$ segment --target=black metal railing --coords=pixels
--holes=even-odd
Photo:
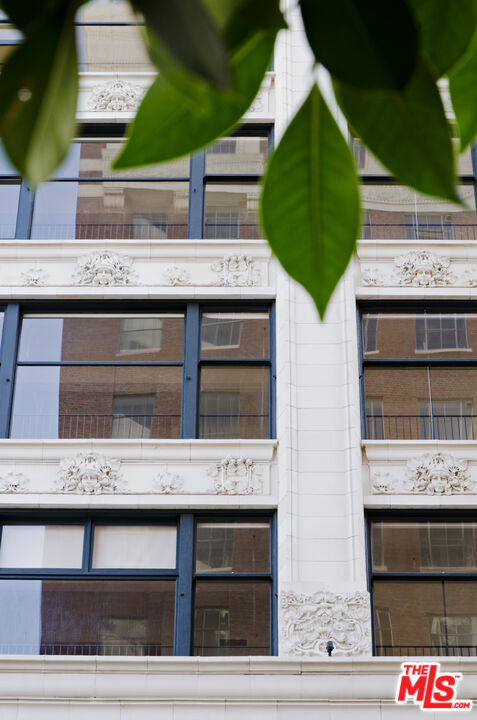
[[[132,644],[125,641],[124,643],[45,643],[38,644],[18,643],[0,643],[0,654],[29,655],[58,655],[81,656],[92,656],[96,655],[103,656],[168,656],[173,654],[173,645]]]
[[[477,240],[477,221],[475,224],[427,223],[376,223],[370,222],[362,224],[361,235],[362,239],[427,240],[457,240],[468,241]]]
[[[390,440],[427,440],[431,439],[442,440],[473,440],[477,435],[477,416],[471,415],[434,415],[366,415],[366,439],[379,440],[385,439]]]
[[[204,239],[261,239],[263,236],[259,227],[256,222],[252,222],[248,223],[244,222],[229,223],[211,222],[205,222],[204,227]]]
[[[71,224],[51,223],[45,224],[35,223],[32,229],[32,237],[39,239],[85,239],[116,240],[129,239],[133,240],[150,239],[187,239],[187,223],[124,223],[120,222],[102,223],[84,223],[80,222]]]
[[[245,414],[237,415],[201,413],[199,417],[199,437],[203,439],[266,438],[269,436],[269,418],[268,414]]]
[[[36,415],[14,415],[12,423],[12,437],[25,438],[57,437],[63,439],[100,438],[134,439],[161,438],[180,438],[181,414],[174,415],[118,414],[64,414],[60,415],[44,414]]]
[[[181,428],[181,415],[121,414],[37,414],[33,415],[15,414],[12,419],[11,438],[43,438],[78,439],[90,438],[141,439],[180,438]],[[269,414],[255,415],[200,414],[199,437],[213,439],[252,438],[265,438],[269,436]]]
[[[435,644],[431,645],[418,645],[414,646],[408,645],[376,645],[376,654],[379,656],[440,656],[463,657],[473,657],[477,656],[477,646],[471,645],[456,645]]]

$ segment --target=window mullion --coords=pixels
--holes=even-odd
[[[178,546],[177,561],[178,577],[176,589],[176,602],[174,642],[174,655],[187,656],[191,654],[192,642],[193,582],[194,562],[194,516],[190,513],[181,514],[178,530]]]
[[[203,232],[204,198],[205,151],[201,151],[191,156],[190,163],[190,182],[188,220],[188,238],[197,239],[202,238]]]
[[[12,405],[19,330],[20,316],[19,304],[9,304],[4,315],[4,322],[0,358],[0,437],[9,437],[10,416]]]
[[[32,188],[23,180],[20,187],[17,218],[15,234],[15,239],[26,239],[30,238],[33,213],[34,199],[35,194]]]
[[[199,303],[188,303],[185,319],[184,356],[183,375],[182,408],[182,427],[181,438],[197,438],[197,430],[199,382],[199,338],[200,326]]]

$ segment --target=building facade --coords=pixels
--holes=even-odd
[[[394,699],[402,660],[437,658],[444,670],[463,673],[458,697],[477,699],[477,289],[476,159],[471,152],[460,158],[461,193],[467,207],[456,207],[396,185],[356,139],[349,137],[362,178],[363,226],[357,253],[336,291],[322,324],[308,295],[285,274],[262,238],[257,216],[260,180],[268,155],[310,87],[312,63],[297,13],[288,2],[289,31],[279,35],[273,66],[237,132],[190,158],[119,173],[109,169],[136,109],[154,74],[137,36],[140,28],[124,3],[102,0],[86,5],[78,21],[81,72],[77,138],[56,176],[33,192],[0,156],[0,295],[2,330],[0,353],[0,714],[1,720],[198,718],[229,720],[240,717],[382,720],[420,715],[417,705],[396,706]],[[0,27],[2,59],[19,39],[5,19]]]

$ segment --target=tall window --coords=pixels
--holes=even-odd
[[[143,311],[145,303],[128,304],[128,312],[117,312],[123,304],[103,305],[97,313],[75,312],[79,306],[49,305],[48,312],[30,311],[13,304],[6,308],[3,341],[0,348],[0,367],[16,367],[14,377],[0,377],[3,408],[11,407],[11,419],[5,415],[3,434],[15,438],[110,438],[143,439],[192,437],[226,439],[273,437],[274,355],[270,337],[270,308],[268,304],[240,306],[223,303],[220,311],[206,304],[185,303]]]
[[[372,517],[370,523],[372,587],[374,609],[375,651],[377,655],[418,656],[422,655],[477,656],[477,607],[475,585],[477,578],[477,524],[469,515],[459,518],[452,517],[441,519],[412,519],[412,515],[404,518]]]
[[[432,306],[412,312],[392,310],[377,312],[377,306],[363,309],[362,322],[363,367],[365,396],[365,425],[367,439],[412,439],[471,440],[476,436],[477,427],[474,412],[477,405],[477,315],[463,308],[457,312],[433,311]],[[380,405],[379,412],[376,403],[378,397]]]
[[[244,513],[227,517],[172,513],[167,516],[143,512],[113,519],[106,515],[73,516],[52,514],[45,518],[32,514],[21,517],[4,515],[1,519],[0,564],[0,653],[11,654],[164,656],[169,655],[269,655],[275,653],[275,569],[272,564],[273,518]],[[227,565],[214,548],[226,532],[227,539]]]
[[[83,127],[77,140],[72,143],[66,159],[50,180],[32,191],[21,180],[4,156],[0,153],[0,238],[129,240],[205,238],[210,239],[254,239],[261,237],[258,220],[259,183],[267,162],[271,129],[265,125],[243,126],[232,136],[191,157],[184,157],[170,162],[113,172],[111,165],[124,143],[125,125],[88,125]],[[86,5],[84,10],[95,9],[96,3]],[[126,28],[119,24],[114,32],[122,32]]]

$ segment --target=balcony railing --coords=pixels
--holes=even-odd
[[[153,224],[145,223],[141,224],[135,223],[84,223],[80,222],[75,224],[47,223],[49,224],[35,223],[32,229],[32,237],[40,239],[72,239],[125,240],[160,239],[187,239],[187,223],[162,223]]]
[[[58,655],[81,656],[92,656],[96,655],[103,656],[169,656],[173,654],[173,647],[169,645],[136,644],[124,642],[120,644],[102,643],[41,643],[41,645],[25,643],[0,643],[0,653],[14,655]]]
[[[239,415],[217,414],[201,414],[199,418],[199,437],[203,439],[225,439],[242,438],[246,439],[255,438],[267,438],[269,435],[269,418],[268,414],[243,414]]]
[[[12,421],[11,437],[15,438],[106,439],[110,438],[123,439],[171,439],[180,438],[181,430],[181,415],[121,414],[37,414],[33,415],[15,414]],[[239,415],[217,414],[201,414],[199,420],[199,437],[203,439],[231,439],[235,438],[252,439],[267,438],[269,434],[269,414],[243,414]]]
[[[477,646],[471,645],[437,645],[418,645],[414,646],[408,645],[376,645],[376,654],[379,656],[397,656],[401,657],[406,656],[439,656],[462,657],[473,657],[477,656]]]
[[[477,224],[417,223],[388,223],[384,224],[371,222],[362,224],[361,235],[361,239],[420,240],[451,240],[470,241],[477,240]]]
[[[181,415],[119,414],[65,414],[57,415],[49,414],[21,415],[17,414],[13,416],[11,437],[20,438],[49,438],[56,437],[61,439],[108,438],[126,439],[169,438],[180,438]]]
[[[377,440],[472,440],[477,436],[477,416],[473,415],[435,415],[366,415],[366,439]]]

